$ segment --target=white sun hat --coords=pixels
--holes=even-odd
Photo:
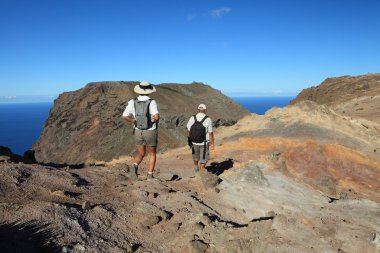
[[[139,83],[141,84],[135,86],[134,88],[134,92],[138,94],[145,95],[150,94],[157,91],[156,90],[155,87],[147,81],[143,81]]]
[[[205,104],[201,104],[198,106],[198,110],[206,110],[207,108]]]

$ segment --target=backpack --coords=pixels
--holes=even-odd
[[[152,100],[153,99],[149,99],[145,101],[140,101],[136,98],[135,100],[134,98],[135,117],[136,121],[135,122],[135,127],[141,130],[145,130],[151,128],[153,124],[151,120],[149,109],[150,104]]]
[[[203,125],[203,122],[208,118],[207,114],[201,121],[197,121],[197,119],[195,115],[194,116],[193,115],[195,123],[191,126],[189,133],[189,138],[191,142],[196,143],[201,143],[205,141],[206,141],[206,129]]]

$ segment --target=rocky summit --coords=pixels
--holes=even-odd
[[[109,161],[122,155],[132,154],[134,147],[132,126],[123,120],[121,116],[129,100],[137,96],[133,91],[134,86],[140,82],[98,82],[89,84],[77,91],[63,93],[55,101],[40,137],[32,148],[38,161],[44,163],[69,164],[92,163],[99,161]],[[159,125],[159,144],[158,148],[161,152],[171,148],[182,146],[186,144],[186,124],[190,116],[195,114],[200,103],[206,103],[209,109],[208,114],[213,120],[216,127],[223,125],[234,125],[236,121],[249,113],[246,109],[224,95],[219,91],[201,83],[194,83],[190,84],[161,84],[156,86],[157,92],[150,96],[157,101],[161,119]]]

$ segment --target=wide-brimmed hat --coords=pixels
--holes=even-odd
[[[198,106],[198,110],[206,110],[207,108],[205,104],[201,104]]]
[[[135,93],[145,95],[150,94],[156,91],[155,87],[153,85],[146,81],[142,81],[138,86],[137,84],[134,88],[134,91]]]

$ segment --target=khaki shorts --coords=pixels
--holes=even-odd
[[[148,146],[156,147],[157,145],[157,138],[158,134],[157,129],[151,130],[145,130],[135,129],[134,137],[136,146],[137,145]]]
[[[193,145],[192,148],[192,156],[194,161],[197,161],[201,163],[202,164],[206,164],[209,159],[210,154],[209,153],[209,143],[207,143],[205,147],[205,145]]]

